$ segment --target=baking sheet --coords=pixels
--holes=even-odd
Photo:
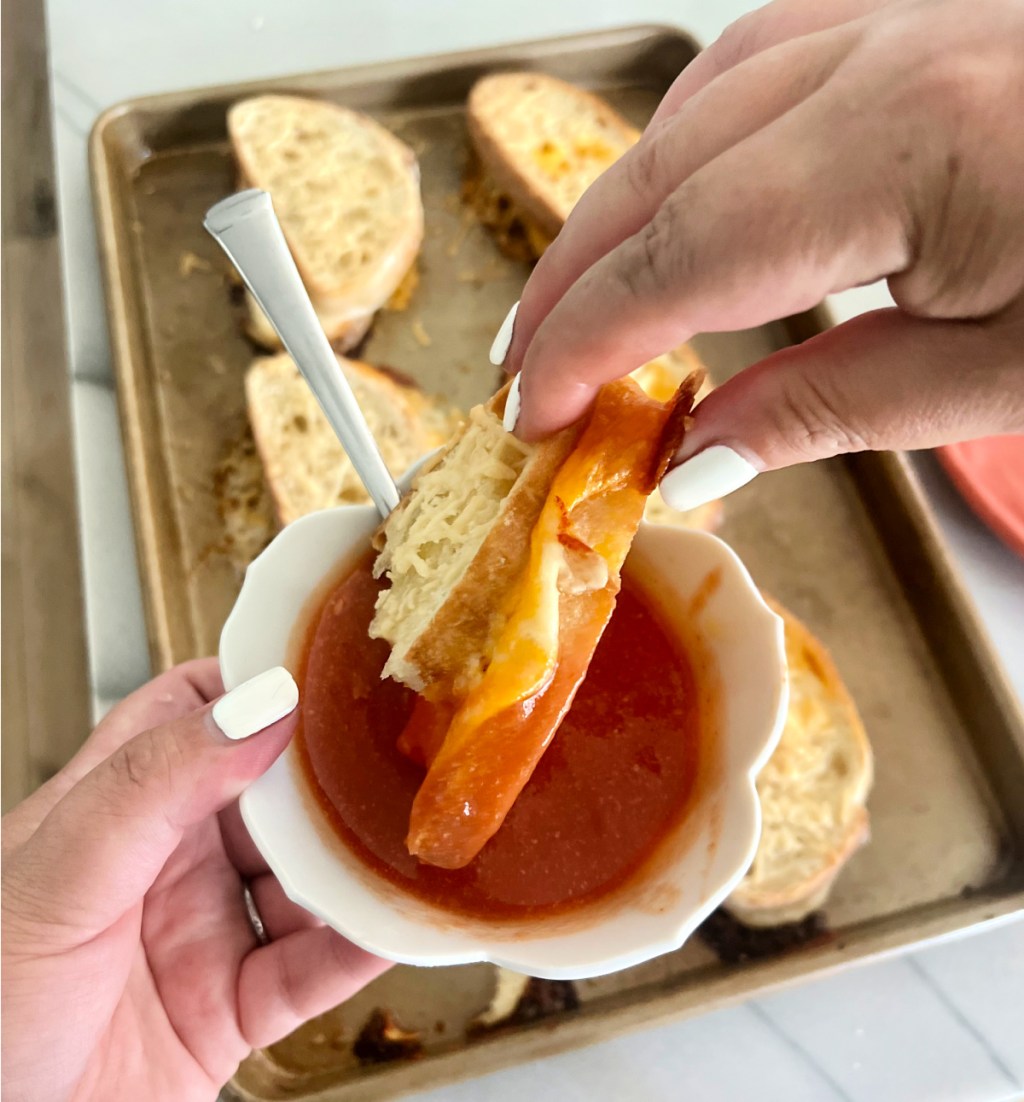
[[[985,921],[1024,907],[1024,722],[964,595],[910,470],[900,457],[867,455],[815,464],[766,476],[730,497],[721,534],[740,552],[757,582],[805,621],[829,645],[861,711],[876,754],[876,782],[869,802],[873,838],[843,872],[823,914],[823,935],[757,963],[727,967],[699,937],[680,951],[624,973],[579,984],[580,1010],[481,1040],[467,1041],[465,1024],[489,1002],[494,970],[487,966],[432,970],[396,969],[342,1007],[243,1065],[231,1088],[239,1098],[385,1098],[725,1003],[808,974]],[[141,100],[111,110],[98,123],[92,139],[93,174],[122,417],[152,650],[157,667],[216,650],[218,633],[240,580],[220,512],[215,482],[226,452],[246,430],[241,378],[252,356],[217,248],[201,227],[204,210],[232,190],[234,175],[225,138],[224,111],[238,97],[269,90],[316,94],[374,113],[413,147],[421,162],[427,227],[418,286],[406,311],[382,312],[361,354],[464,406],[488,396],[496,380],[485,355],[491,338],[525,280],[527,268],[506,261],[457,199],[465,152],[463,103],[474,78],[491,69],[532,66],[598,89],[639,125],[695,50],[689,37],[668,29],[636,28],[539,43]],[[709,336],[695,342],[717,381],[826,324],[820,313],[747,332]],[[424,1034],[425,1059],[362,1068],[351,1054],[351,1042],[372,1009],[385,1005]]]

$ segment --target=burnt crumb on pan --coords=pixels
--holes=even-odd
[[[827,940],[830,936],[821,913],[816,912],[797,922],[787,923],[772,927],[756,928],[744,925],[722,908],[712,913],[698,929],[698,935],[716,954],[723,963],[730,964],[759,960],[777,955],[811,943]]]
[[[406,1030],[396,1020],[391,1011],[378,1007],[371,1014],[363,1026],[353,1045],[353,1053],[362,1064],[371,1064],[418,1059],[423,1055],[423,1045],[420,1032]]]
[[[490,1035],[508,1028],[534,1023],[557,1014],[578,1010],[580,1005],[579,995],[573,981],[540,979],[523,977],[524,982],[521,993],[509,1013],[495,1015],[493,1002],[491,1007],[467,1026],[466,1036],[471,1039]]]

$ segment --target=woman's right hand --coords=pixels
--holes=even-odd
[[[597,387],[700,333],[747,328],[809,308],[829,294],[886,277],[899,308],[868,313],[799,346],[775,354],[721,386],[700,405],[678,461],[720,444],[731,450],[751,473],[854,450],[925,447],[991,433],[1024,431],[1024,5],[1018,0],[778,0],[735,24],[687,68],[672,87],[639,144],[592,186],[537,266],[525,289],[506,366],[523,372],[519,435],[532,440],[570,423],[588,407]]]

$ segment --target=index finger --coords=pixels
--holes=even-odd
[[[851,96],[818,94],[719,156],[684,181],[665,201],[648,224],[591,266],[570,288],[543,321],[526,351],[521,382],[522,407],[516,433],[533,440],[573,422],[587,410],[597,388],[701,332],[725,331],[758,325],[809,308],[831,293],[901,271],[910,263],[911,222],[885,145],[867,137]],[[841,143],[821,141],[822,135],[843,134]]]

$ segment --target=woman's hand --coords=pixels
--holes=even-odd
[[[3,820],[3,1097],[13,1100],[126,1099],[178,1102],[213,1098],[250,1049],[277,1040],[305,1020],[345,999],[387,967],[290,902],[249,839],[238,813],[237,795],[276,760],[294,731],[297,691],[285,670],[271,670],[210,705],[224,691],[215,659],[187,663],[153,680],[110,712],[69,765]],[[262,946],[248,917],[242,888],[248,883],[270,942]]]
[[[1024,5],[1017,0],[778,0],[735,24],[682,73],[638,144],[591,187],[537,266],[524,293],[506,366],[522,372],[519,434],[533,439],[571,422],[587,408],[597,387],[699,333],[751,327],[809,308],[828,294],[885,277],[899,308],[871,313],[767,359],[723,385],[701,404],[679,459],[723,444],[741,457],[734,470],[768,469],[860,449],[917,448],[991,433],[1024,431]]]

